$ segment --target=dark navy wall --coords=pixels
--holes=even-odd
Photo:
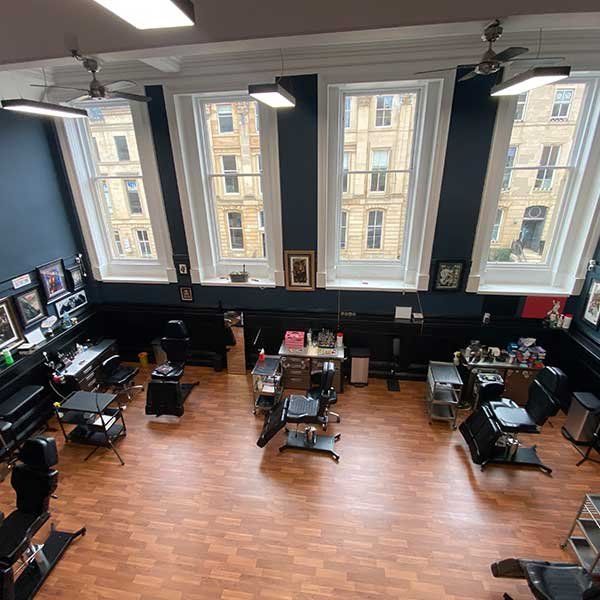
[[[61,257],[69,257],[79,252],[76,234],[73,229],[72,212],[66,203],[64,178],[58,167],[58,150],[54,144],[51,125],[43,119],[21,115],[0,109],[0,287],[5,281],[30,271],[42,264]]]

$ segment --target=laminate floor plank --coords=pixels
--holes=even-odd
[[[600,466],[590,463],[575,467],[578,455],[559,432],[565,417],[553,418],[540,435],[522,439],[537,444],[541,458],[555,470],[551,478],[534,469],[490,467],[483,472],[471,462],[462,436],[444,423],[428,424],[424,406],[424,383],[401,382],[401,392],[389,393],[383,380],[372,380],[367,388],[347,387],[336,404],[343,421],[326,432],[343,434],[336,447],[342,458],[339,465],[324,455],[289,451],[279,454],[282,433],[263,450],[255,446],[263,420],[252,415],[251,377],[214,372],[208,368],[188,367],[187,378],[201,380],[186,403],[182,419],[150,418],[144,414],[144,393],[137,396],[125,413],[129,435],[117,445],[127,465],[121,467],[112,452],[101,449],[88,462],[82,462],[90,448],[63,444],[59,431],[54,431],[60,450],[58,499],[51,501],[52,518],[61,529],[74,530],[85,524],[89,533],[70,547],[37,596],[41,599],[122,600],[390,600],[500,600],[505,590],[518,599],[531,598],[524,583],[493,579],[488,566],[495,560],[514,556],[571,561],[575,558],[559,548],[585,492],[600,491]],[[0,487],[0,510],[11,511],[15,499],[7,480]]]

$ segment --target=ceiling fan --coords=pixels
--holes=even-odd
[[[462,76],[458,81],[460,82],[468,80],[480,75],[489,75],[498,72],[504,64],[516,60],[545,60],[552,59],[559,60],[565,57],[539,57],[539,52],[540,48],[538,48],[538,55],[534,58],[518,59],[517,57],[528,52],[530,48],[522,47],[510,47],[498,53],[495,52],[492,47],[495,42],[502,36],[503,28],[499,20],[495,19],[486,26],[481,37],[482,41],[487,42],[488,48],[478,64],[467,66],[474,66],[473,70]],[[416,74],[422,74],[446,71],[457,67],[446,67],[448,68],[437,69],[417,72]]]
[[[121,90],[136,86],[136,82],[129,80],[119,80],[104,84],[96,78],[96,74],[101,68],[96,58],[82,56],[77,50],[72,50],[71,53],[76,60],[82,63],[83,67],[93,76],[88,89],[60,86],[50,86],[35,84],[30,84],[34,87],[43,87],[47,90],[53,90],[57,89],[84,92],[84,94],[79,94],[75,97],[68,100],[68,102],[76,101],[97,100],[117,98],[121,98],[138,102],[151,102],[151,97],[125,92]]]

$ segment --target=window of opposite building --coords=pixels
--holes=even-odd
[[[121,100],[87,101],[79,105],[87,110],[93,110],[94,118],[60,123],[58,128],[67,168],[91,261],[95,278],[104,281],[169,281],[175,279],[170,244],[149,121],[146,106]],[[125,247],[124,231],[133,232],[133,227],[144,232],[145,239]]]
[[[206,284],[225,285],[229,283],[229,273],[246,267],[254,282],[272,285],[279,276],[281,228],[276,121],[275,111],[264,107],[246,95],[234,92],[175,95],[175,102],[179,144],[176,148],[181,158],[185,174],[178,173],[180,184],[185,191],[184,202],[188,203],[184,213],[191,249],[193,278]],[[230,120],[231,115],[235,115],[235,127]],[[261,128],[255,127],[259,119]]]
[[[590,218],[596,209],[598,194],[592,191],[600,186],[595,176],[596,162],[593,148],[600,148],[600,135],[598,129],[598,77],[574,75],[568,80],[569,86],[553,84],[529,91],[526,98],[527,118],[523,119],[523,96],[504,98],[500,100],[473,257],[473,264],[468,284],[471,291],[481,290],[500,293],[551,293],[572,293],[579,287],[586,257],[599,233]],[[577,236],[569,235],[569,231],[577,231]]]
[[[319,197],[320,224],[319,235],[319,283],[325,287],[361,289],[413,289],[428,286],[428,255],[432,243],[449,117],[451,83],[444,89],[445,81],[438,79],[430,82],[390,82],[382,84],[338,83],[327,84],[327,141],[319,147],[327,149],[321,163],[320,180],[325,182]],[[348,106],[352,117],[348,122]]]

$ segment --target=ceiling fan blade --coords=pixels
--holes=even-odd
[[[91,98],[88,93],[84,95],[80,95],[76,97],[72,98],[66,100],[67,103],[76,102],[83,102],[87,100],[90,100]]]
[[[152,98],[136,94],[132,94],[124,92],[118,92],[108,92],[106,96],[113,98],[122,98],[134,101],[141,102],[150,102]]]
[[[104,87],[109,91],[117,91],[133,87],[137,85],[135,81],[129,80],[118,80],[107,83]]]
[[[510,61],[514,58],[529,51],[529,49],[524,47],[509,47],[499,53],[495,56],[495,60],[502,62],[506,62]]]
[[[428,70],[416,72],[413,74],[424,74],[431,73],[444,72],[450,70],[456,69],[455,65],[452,67],[442,68],[440,69]]]
[[[479,74],[474,70],[469,72],[460,78],[459,77],[458,82],[461,82],[466,81],[473,78],[477,76]]]
[[[30,84],[31,87],[40,87],[45,88],[48,90],[58,89],[69,90],[88,92],[88,89],[69,87],[61,86],[49,85],[49,86],[38,84]]]

